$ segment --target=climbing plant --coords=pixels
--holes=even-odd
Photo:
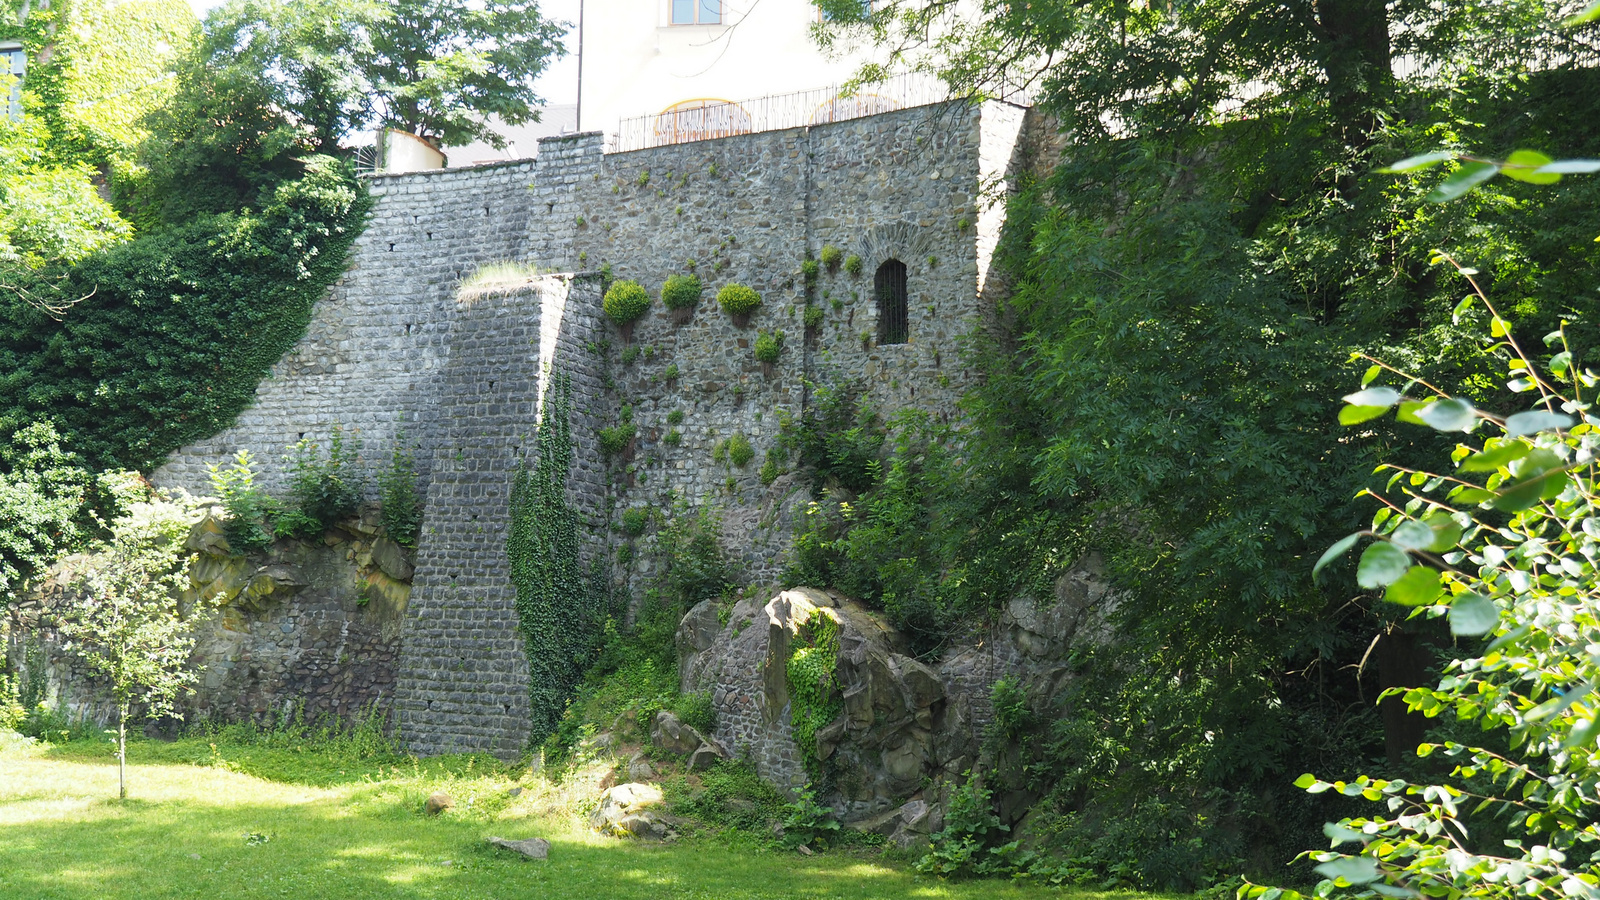
[[[799,748],[808,774],[814,782],[825,780],[823,760],[818,756],[816,734],[839,716],[843,709],[836,673],[839,644],[839,625],[828,613],[817,611],[794,639],[786,668],[787,683],[791,699],[791,721],[795,743]]]
[[[153,469],[175,448],[221,431],[254,397],[258,383],[303,334],[316,301],[341,273],[368,206],[366,194],[343,163],[327,157],[309,157],[300,162],[301,176],[264,190],[259,208],[199,217],[96,253],[69,270],[9,273],[9,290],[0,290],[0,436],[36,421],[53,422],[64,443],[93,468]]]
[[[516,606],[530,669],[530,741],[536,746],[557,729],[568,700],[593,657],[605,614],[601,592],[590,583],[579,550],[579,513],[567,502],[566,487],[573,456],[570,419],[572,410],[570,375],[557,371],[546,388],[536,447],[537,457],[531,470],[524,464],[516,475],[510,502],[511,524],[507,549],[516,596]]]

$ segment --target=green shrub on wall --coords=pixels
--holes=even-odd
[[[651,302],[650,296],[643,286],[633,280],[622,280],[614,283],[607,291],[603,299],[603,309],[607,317],[619,325],[624,325],[636,321],[648,312]]]
[[[814,782],[823,780],[822,762],[817,755],[816,733],[837,718],[844,711],[836,676],[839,645],[839,625],[828,613],[818,610],[801,630],[792,643],[786,667],[787,683],[791,701],[791,721],[795,743],[799,748],[808,774]]]
[[[572,406],[570,377],[565,373],[555,373],[547,390],[537,440],[537,460],[531,472],[525,465],[517,471],[510,502],[511,524],[507,546],[519,620],[530,668],[530,738],[535,746],[556,730],[573,689],[592,659],[605,613],[603,594],[586,578],[579,550],[579,513],[566,502],[566,485],[573,457],[570,419]]]
[[[397,433],[389,467],[378,475],[382,520],[389,537],[401,546],[414,547],[420,532],[423,505],[417,489],[417,473],[414,455],[405,443],[405,434],[403,429]]]
[[[747,316],[753,313],[761,304],[760,295],[750,287],[737,283],[730,283],[721,289],[717,296],[717,300],[722,309],[732,316]]]
[[[664,305],[669,309],[675,310],[692,308],[698,305],[702,297],[704,289],[703,284],[696,275],[669,275],[661,290],[661,298]]]
[[[779,359],[783,343],[783,333],[780,331],[759,333],[754,344],[753,352],[755,360],[767,364],[776,364]]]

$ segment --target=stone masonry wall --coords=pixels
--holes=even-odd
[[[423,754],[480,750],[513,757],[527,745],[529,677],[505,547],[509,528],[509,496],[519,461],[529,458],[536,442],[539,409],[550,371],[559,366],[571,374],[575,400],[599,391],[593,355],[582,349],[594,333],[599,279],[546,277],[524,286],[464,296],[449,333],[450,354],[436,398],[437,439],[401,658],[396,706],[398,729],[408,748]],[[575,401],[573,432],[576,446],[568,493],[575,507],[593,517],[603,498],[593,418]]]
[[[913,408],[948,422],[973,377],[959,364],[964,337],[990,319],[989,268],[1004,225],[1002,199],[1044,131],[1020,108],[990,103],[923,107],[838,123],[604,155],[598,133],[543,139],[537,161],[372,179],[375,208],[346,275],[317,309],[307,335],[259,389],[257,404],[221,435],[179,451],[156,475],[157,482],[207,490],[206,467],[246,447],[266,462],[265,484],[281,485],[277,459],[300,436],[322,437],[335,422],[360,429],[368,459],[385,459],[402,424],[427,480],[428,505],[397,690],[405,740],[422,753],[466,748],[513,752],[525,736],[526,678],[505,571],[506,500],[517,454],[531,446],[539,373],[551,363],[573,370],[581,435],[617,422],[625,406],[640,430],[629,455],[608,462],[591,439],[576,451],[575,488],[595,537],[591,551],[611,553],[609,524],[627,507],[713,506],[721,514],[724,543],[746,583],[774,584],[808,493],[793,474],[763,485],[758,474],[785,421],[799,420],[815,383],[857,382],[885,417]],[[572,279],[560,319],[552,318],[553,280],[535,291],[483,296],[458,308],[454,296],[462,278],[499,259],[536,264],[543,271],[597,271],[642,282],[653,295],[674,272],[695,272],[706,284],[705,296],[689,321],[674,325],[658,302],[625,343],[618,329],[600,317],[600,286],[595,279]],[[891,258],[908,267],[909,340],[879,345],[873,273]],[[629,564],[611,563],[616,588],[637,599],[654,576],[647,534]],[[732,281],[752,286],[764,302],[745,328],[717,308],[715,293]],[[860,274],[828,270],[807,286],[800,265],[827,245],[862,259]],[[716,445],[738,433],[752,442],[756,459],[741,468],[713,460]],[[784,333],[781,361],[765,367],[752,357],[760,331]],[[824,310],[823,324],[808,334],[801,316],[808,300]]]
[[[367,184],[375,202],[366,227],[353,249],[349,269],[316,307],[306,334],[258,388],[256,401],[227,431],[176,451],[154,477],[159,485],[180,485],[197,494],[210,494],[207,466],[248,448],[260,463],[258,482],[272,490],[283,486],[285,448],[303,437],[324,442],[333,424],[359,431],[367,461],[387,461],[399,429],[415,449],[425,479],[435,443],[426,399],[437,392],[436,379],[448,356],[447,338],[458,282],[485,262],[520,259],[533,207],[526,203],[533,162],[373,178]]]

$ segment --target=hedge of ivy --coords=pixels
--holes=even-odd
[[[222,430],[252,401],[258,383],[305,332],[315,302],[341,273],[370,201],[346,165],[327,157],[307,157],[302,177],[263,190],[259,208],[202,216],[107,249],[69,269],[8,273],[0,282],[14,289],[0,291],[0,439],[35,421],[53,422],[67,445],[96,469],[156,467],[174,449]],[[59,304],[81,298],[58,319],[26,299],[21,292]]]

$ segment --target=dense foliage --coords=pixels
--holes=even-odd
[[[1318,569],[1369,538],[1357,564],[1357,581],[1416,618],[1446,618],[1466,653],[1449,664],[1437,687],[1417,686],[1403,692],[1407,707],[1430,718],[1452,718],[1463,726],[1417,748],[1419,757],[1439,753],[1453,761],[1448,775],[1428,770],[1417,783],[1393,776],[1328,782],[1306,773],[1296,784],[1314,793],[1332,792],[1384,803],[1384,810],[1326,826],[1333,846],[1361,844],[1355,853],[1319,852],[1317,896],[1592,897],[1600,892],[1600,828],[1600,771],[1594,639],[1600,628],[1596,590],[1596,419],[1586,398],[1600,378],[1575,358],[1580,352],[1559,329],[1544,340],[1555,351],[1545,364],[1522,348],[1505,319],[1489,305],[1489,355],[1505,364],[1508,393],[1535,394],[1531,409],[1495,415],[1386,364],[1373,365],[1339,419],[1359,427],[1397,407],[1399,420],[1450,434],[1488,432],[1457,445],[1449,473],[1392,464],[1370,527],[1339,541],[1319,559]],[[1239,897],[1301,896],[1248,885]]]
[[[260,208],[205,216],[102,251],[69,270],[41,274],[26,283],[32,295],[57,298],[71,309],[59,320],[12,292],[0,293],[0,433],[8,433],[37,421],[53,421],[67,446],[82,455],[90,468],[151,468],[173,449],[221,430],[252,400],[257,384],[303,333],[313,305],[343,269],[346,253],[361,225],[367,201],[345,167],[328,157],[304,159],[302,177],[264,189]]]
[[[800,558],[904,620],[907,595],[946,611],[923,620],[934,623],[925,646],[994,605],[952,603],[967,562],[1017,539],[1025,508],[1049,511],[1055,539],[1075,529],[1122,590],[1114,641],[1074,660],[1077,679],[1009,725],[1009,754],[998,758],[992,784],[1041,796],[1033,822],[1049,832],[1044,847],[1079,864],[1080,877],[1151,886],[1191,887],[1284,862],[1316,832],[1324,798],[1297,797],[1286,782],[1311,761],[1385,756],[1389,774],[1403,774],[1427,724],[1393,696],[1373,711],[1380,690],[1429,684],[1449,639],[1438,628],[1406,619],[1336,568],[1317,586],[1311,562],[1362,516],[1353,498],[1381,456],[1443,462],[1450,447],[1429,433],[1374,423],[1339,440],[1327,439],[1327,400],[1350,376],[1349,351],[1364,348],[1455,393],[1490,404],[1503,395],[1478,354],[1468,321],[1452,319],[1460,287],[1439,276],[1428,260],[1435,246],[1484,272],[1516,334],[1543,334],[1568,315],[1578,343],[1592,346],[1600,245],[1600,187],[1568,180],[1547,189],[1502,178],[1447,206],[1428,202],[1430,191],[1464,163],[1394,178],[1373,171],[1401,156],[1464,147],[1508,155],[1514,148],[1561,148],[1564,155],[1600,152],[1593,24],[1565,30],[1555,26],[1577,6],[1529,1],[1491,7],[1400,3],[1221,3],[1131,7],[1116,2],[985,3],[976,21],[949,3],[897,0],[870,6],[825,3],[824,41],[878,41],[894,63],[942,77],[959,95],[1010,96],[1020,89],[1058,118],[1060,157],[1036,144],[1039,178],[1012,199],[1000,263],[1017,286],[1004,318],[1014,327],[977,343],[984,384],[971,397],[959,473],[992,466],[1008,484],[990,526],[950,553],[924,535],[937,532],[972,477],[947,478],[926,454],[879,451],[881,471],[817,507]],[[835,438],[810,455],[821,473],[850,445]],[[1047,553],[1006,557],[1043,583]],[[847,436],[855,426],[841,420],[823,432]]]

